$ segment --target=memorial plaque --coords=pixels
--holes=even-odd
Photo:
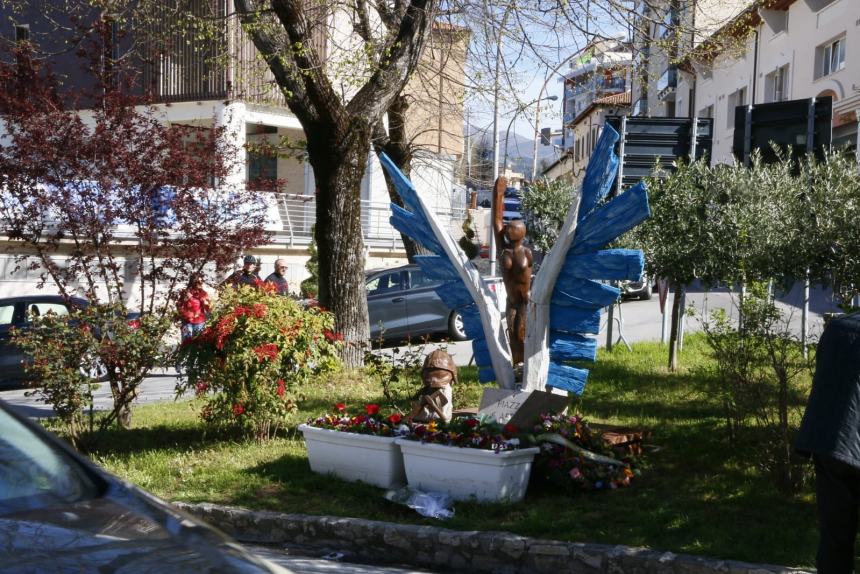
[[[482,397],[478,414],[482,415],[491,416],[498,422],[502,424],[510,423],[518,428],[528,428],[536,422],[540,414],[548,412],[560,413],[567,409],[569,399],[566,394],[562,395],[540,391],[515,391],[504,389],[486,389]]]

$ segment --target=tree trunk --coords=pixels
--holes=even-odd
[[[678,341],[679,335],[682,288],[679,284],[674,284],[674,288],[672,309],[671,324],[669,347],[669,358],[668,367],[671,372],[676,372],[678,365]]]
[[[385,152],[393,162],[405,176],[410,177],[412,164],[413,150],[406,131],[406,116],[408,108],[407,97],[400,93],[393,101],[388,110],[388,130],[386,134],[381,122],[378,123],[374,141],[374,148],[377,153]],[[422,252],[419,246],[407,235],[401,234],[408,261],[413,264],[415,255]],[[387,171],[383,170],[387,188],[391,201],[400,207],[404,207],[403,202],[396,190],[393,181]]]
[[[366,121],[354,119],[342,130],[346,133],[329,136],[322,129],[313,134],[308,133],[309,157],[313,168],[317,186],[315,236],[318,248],[319,276],[319,302],[334,313],[336,330],[343,334],[345,342],[342,357],[347,367],[362,366],[364,350],[369,338],[368,317],[364,276],[365,261],[361,220],[361,184],[369,154],[371,128]]]

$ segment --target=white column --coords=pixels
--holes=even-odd
[[[855,110],[855,114],[858,125],[857,139],[855,153],[859,164],[860,162],[860,108]]]
[[[244,102],[230,101],[231,102],[218,104],[215,110],[215,127],[226,127],[225,135],[235,147],[237,155],[233,159],[231,173],[227,176],[225,184],[229,186],[243,186],[247,180],[247,152],[245,147],[246,141],[246,108]]]

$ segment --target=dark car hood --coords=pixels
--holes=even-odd
[[[140,502],[121,489],[114,489],[107,496],[79,503],[21,512],[0,516],[0,572],[7,573],[171,573],[259,573],[286,572],[256,558],[215,530],[174,509],[164,506],[156,500]]]

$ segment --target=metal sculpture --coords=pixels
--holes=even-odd
[[[645,263],[641,250],[603,249],[605,245],[646,219],[650,214],[645,186],[639,184],[608,201],[603,201],[615,179],[619,161],[613,150],[619,134],[606,125],[587,167],[581,190],[574,198],[556,243],[547,255],[530,289],[525,323],[523,389],[567,391],[579,395],[584,389],[588,371],[568,364],[573,361],[594,361],[596,354],[597,341],[589,336],[599,333],[602,308],[614,303],[620,295],[620,289],[600,282],[610,280],[639,280]],[[442,281],[435,291],[443,301],[462,315],[467,335],[473,339],[473,351],[481,382],[496,381],[502,389],[515,389],[518,385],[514,375],[511,346],[493,293],[452,237],[436,220],[411,183],[385,154],[380,154],[380,161],[391,177],[407,209],[392,204],[391,224],[434,255],[415,256],[415,261],[430,278]]]

